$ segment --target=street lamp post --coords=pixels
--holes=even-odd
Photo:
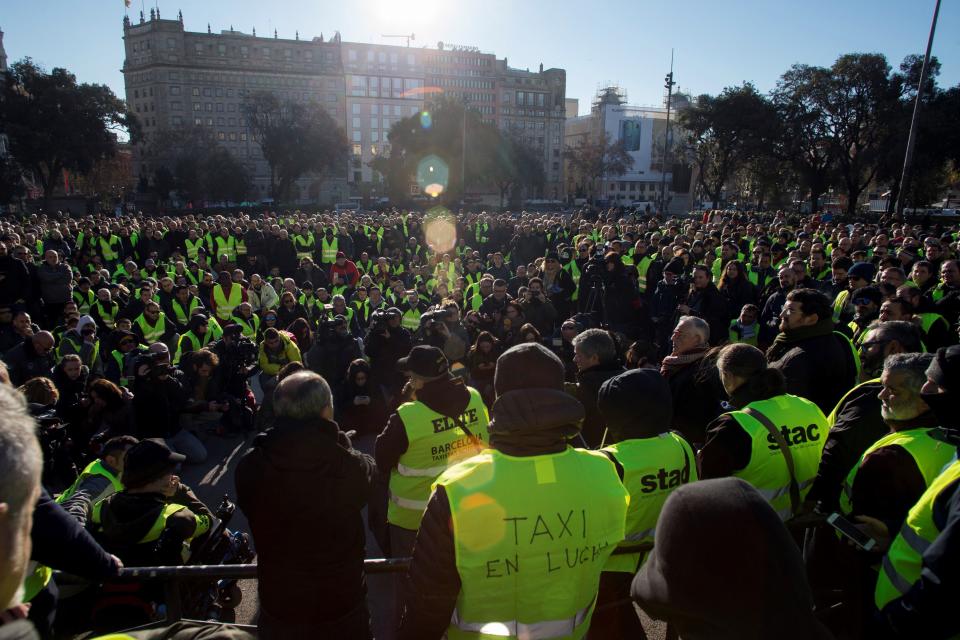
[[[670,71],[665,78],[665,87],[668,91],[667,104],[666,125],[664,143],[664,149],[661,168],[660,212],[665,214],[666,200],[666,169],[669,155],[670,135],[670,121],[672,101],[672,87],[676,84],[673,79],[673,50],[671,50],[671,60]]]
[[[917,128],[922,101],[924,87],[927,79],[932,46],[941,2],[936,0],[935,8],[932,20],[926,49],[921,71],[908,138],[896,207],[897,214],[902,216],[906,198],[906,194],[916,141]]]

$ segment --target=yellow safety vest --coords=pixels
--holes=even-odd
[[[218,284],[213,287],[213,297],[216,308],[216,315],[218,319],[226,321],[230,319],[234,309],[242,303],[242,287],[238,284],[234,283],[231,288],[229,300],[224,293],[222,285]]]
[[[907,593],[920,577],[923,565],[922,556],[939,535],[940,530],[933,519],[933,507],[940,493],[956,482],[960,480],[960,461],[955,461],[937,477],[909,512],[903,525],[883,560],[875,592],[875,605],[881,610],[892,601]]]
[[[333,264],[336,260],[336,255],[338,251],[338,240],[335,236],[329,244],[325,236],[321,240],[321,262],[325,264]]]
[[[673,490],[682,485],[698,479],[694,453],[687,442],[681,436],[668,432],[649,438],[628,440],[601,449],[619,462],[624,472],[623,482],[630,495],[630,505],[627,512],[625,537],[619,546],[625,549],[654,542],[655,527],[664,502]],[[606,571],[636,572],[641,560],[641,552],[612,555],[605,566]]]
[[[782,451],[775,438],[762,423],[744,411],[748,408],[765,416],[778,430],[789,447],[793,460],[796,481],[799,486],[801,500],[806,495],[816,476],[828,431],[827,420],[818,407],[808,400],[789,394],[783,394],[769,399],[751,403],[742,410],[729,412],[752,440],[751,460],[746,467],[732,474],[752,484],[771,505],[784,521],[792,516],[790,497],[790,476]]]
[[[188,238],[185,242],[186,251],[188,259],[193,261],[197,260],[199,253],[199,249],[203,246],[204,242],[202,238],[192,241]]]
[[[873,444],[863,453],[858,461],[845,478],[839,504],[841,511],[848,516],[852,511],[852,489],[860,468],[867,456],[879,449],[890,446],[899,446],[910,454],[924,479],[925,487],[929,486],[943,468],[956,454],[956,446],[950,444],[937,436],[940,430],[936,428],[917,428],[888,434]]]
[[[103,499],[112,494],[123,490],[123,485],[117,476],[106,468],[99,458],[90,463],[86,466],[72,485],[59,496],[57,497],[56,502],[62,504],[71,498],[75,493],[80,484],[88,477],[98,475],[106,478],[110,481],[110,486],[106,488],[104,492],[97,496],[91,497],[91,502],[95,503]]]
[[[155,325],[152,327],[148,325],[143,314],[139,315],[134,322],[139,326],[144,336],[144,340],[148,345],[159,341],[166,330],[166,318],[165,313],[161,311]]]
[[[435,483],[445,490],[450,506],[456,565],[462,584],[446,635],[450,640],[483,639],[582,639],[589,629],[602,570],[615,546],[624,539],[629,493],[619,480],[613,463],[602,453],[568,447],[563,453],[516,458],[490,449],[447,470]]]
[[[464,412],[457,420],[434,411],[419,401],[404,403],[397,410],[407,435],[408,447],[399,460],[396,468],[390,471],[389,485],[388,523],[410,530],[417,530],[428,501],[432,484],[442,472],[457,462],[473,456],[481,450],[488,439],[487,427],[489,418],[487,409],[478,391],[468,387],[470,401]],[[473,437],[468,436],[460,424],[464,424]]]

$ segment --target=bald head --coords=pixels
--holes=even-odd
[[[284,378],[277,386],[274,392],[274,410],[277,417],[303,421],[322,419],[332,419],[333,411],[332,393],[328,384],[323,377],[310,371],[302,371]]]

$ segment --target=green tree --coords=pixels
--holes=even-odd
[[[599,136],[582,141],[577,146],[565,148],[564,155],[569,162],[570,169],[576,183],[584,188],[585,193],[589,194],[591,204],[595,201],[600,182],[603,178],[620,176],[627,172],[633,164],[633,158],[626,150],[622,142],[611,140],[604,131]]]
[[[388,135],[390,153],[375,158],[369,165],[385,177],[391,199],[397,202],[409,201],[411,184],[423,181],[423,163],[435,164],[442,176],[442,195],[436,196],[447,202],[456,202],[464,196],[466,184],[477,186],[489,183],[496,173],[495,166],[500,143],[499,133],[493,125],[483,122],[480,114],[451,99],[441,98],[428,105],[426,112],[402,119],[393,125]],[[467,136],[464,148],[464,132]]]
[[[679,117],[680,123],[687,134],[685,144],[680,153],[690,158],[697,169],[697,179],[700,186],[713,203],[714,208],[718,208],[725,187],[735,172],[751,160],[768,152],[776,131],[776,113],[772,104],[748,82],[740,86],[727,88],[718,96],[701,95],[691,107],[680,112]]]
[[[12,201],[20,198],[25,194],[26,188],[23,180],[22,169],[13,157],[7,156],[0,158],[0,210]]]
[[[820,211],[820,199],[834,181],[836,163],[834,155],[836,149],[830,142],[830,132],[825,114],[816,99],[816,88],[828,81],[830,71],[826,68],[797,64],[782,75],[770,97],[777,113],[779,128],[773,147],[774,153],[779,160],[789,163],[799,180],[801,192],[809,195],[813,212]]]
[[[230,201],[238,203],[244,201],[250,190],[251,182],[250,177],[245,167],[225,148],[218,146],[212,149],[203,159],[201,166],[202,181],[204,194],[209,199],[216,201]]]
[[[276,95],[266,92],[260,92],[250,97],[241,107],[250,128],[270,167],[272,197],[279,200],[288,195],[294,182],[307,173],[334,173],[339,176],[345,171],[348,154],[348,144],[344,133],[325,109],[317,103],[282,102]]]
[[[500,208],[504,207],[507,197],[514,203],[520,199],[521,192],[526,189],[529,193],[536,193],[542,190],[545,180],[542,160],[537,152],[519,138],[509,135],[501,135],[497,132],[493,158],[489,168],[489,178],[498,189],[500,197]]]
[[[896,129],[897,116],[901,109],[899,83],[892,77],[886,58],[880,54],[846,54],[837,59],[825,77],[812,88],[812,101],[822,111],[831,154],[835,159],[840,183],[847,195],[847,215],[855,215],[860,195],[876,178]]]
[[[54,68],[49,74],[27,58],[14,64],[8,71],[0,99],[0,127],[10,141],[10,152],[25,170],[31,172],[48,200],[65,169],[80,174],[88,174],[99,160],[113,157],[117,152],[117,134],[126,133],[134,143],[139,139],[141,130],[137,119],[106,85],[78,84],[75,76],[63,68]]]

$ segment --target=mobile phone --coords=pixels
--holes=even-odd
[[[840,514],[835,512],[829,515],[826,522],[841,534],[853,542],[856,546],[865,551],[870,551],[876,546],[877,541],[866,534],[862,531],[851,521]]]

